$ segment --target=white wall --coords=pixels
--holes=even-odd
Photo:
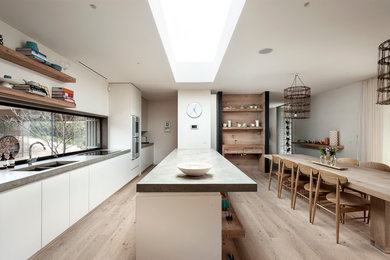
[[[329,130],[339,130],[340,144],[344,145],[345,149],[337,151],[337,157],[348,157],[360,159],[360,123],[362,100],[362,82],[358,82],[353,84],[321,93],[312,97],[311,104],[311,119],[294,120],[294,140],[322,140],[329,135]],[[314,156],[319,156],[319,151],[316,149],[311,149],[295,146],[294,153],[302,153]]]
[[[142,98],[142,104],[141,121],[141,130],[144,131],[148,131],[148,100],[147,100],[144,98]]]
[[[211,117],[211,148],[215,150],[217,150],[217,95],[215,94],[211,94]]]
[[[50,88],[51,87],[65,87],[75,91],[75,98],[77,105],[76,110],[103,115],[108,115],[108,100],[107,81],[79,64],[71,61],[63,57],[59,54],[46,47],[38,42],[38,45],[40,51],[48,56],[49,61],[60,65],[66,63],[70,65],[64,72],[75,78],[76,78],[76,83],[63,83],[7,61],[0,59],[0,76],[7,75],[11,75],[13,79],[23,79],[35,81]],[[26,40],[31,40],[37,42],[26,35],[5,23],[0,20],[0,34],[2,34],[4,39],[4,46],[13,49],[19,47],[23,47]],[[59,29],[58,33],[61,33]]]
[[[184,149],[211,148],[211,100],[210,96],[211,94],[210,90],[178,90],[178,105],[177,109],[178,117],[178,149]],[[202,113],[200,117],[194,119],[188,116],[186,111],[189,104],[198,102],[202,108]],[[198,130],[193,130],[191,129],[191,125],[198,125]]]
[[[164,158],[173,150],[177,147],[177,128],[178,130],[177,121],[177,99],[176,97],[173,99],[153,101],[148,101],[148,131],[146,135],[149,141],[154,143],[154,164],[157,164]],[[171,121],[171,132],[164,132],[164,125],[166,121]]]

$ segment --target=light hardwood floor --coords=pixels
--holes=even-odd
[[[369,226],[360,221],[347,221],[346,225],[341,225],[340,234],[340,245],[335,244],[335,228],[334,217],[321,210],[317,211],[315,224],[311,225],[308,221],[307,202],[302,199],[297,199],[296,211],[290,208],[290,195],[288,191],[283,191],[282,199],[276,199],[276,182],[273,182],[271,191],[267,190],[268,179],[261,173],[248,173],[258,184],[258,193],[230,193],[229,195],[235,210],[246,230],[246,237],[234,240],[242,260],[273,259],[390,259],[390,255],[384,254],[369,243]],[[32,257],[34,259],[135,259],[135,185],[145,175],[138,177],[128,184],[80,221]]]

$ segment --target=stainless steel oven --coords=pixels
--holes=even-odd
[[[140,120],[138,116],[131,115],[133,116],[131,116],[132,120],[132,135],[133,139],[135,137],[140,137]]]
[[[132,159],[137,159],[139,157],[140,153],[140,138],[138,137],[133,137],[132,140]]]
[[[136,159],[139,157],[140,153],[140,120],[138,116],[131,115],[132,125],[132,159]]]

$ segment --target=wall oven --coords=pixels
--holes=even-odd
[[[132,124],[132,159],[136,159],[139,157],[140,153],[140,120],[138,116],[131,116]]]

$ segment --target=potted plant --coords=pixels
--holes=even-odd
[[[320,163],[324,164],[325,162],[326,164],[326,151],[325,147],[321,146],[319,147],[320,155]]]

